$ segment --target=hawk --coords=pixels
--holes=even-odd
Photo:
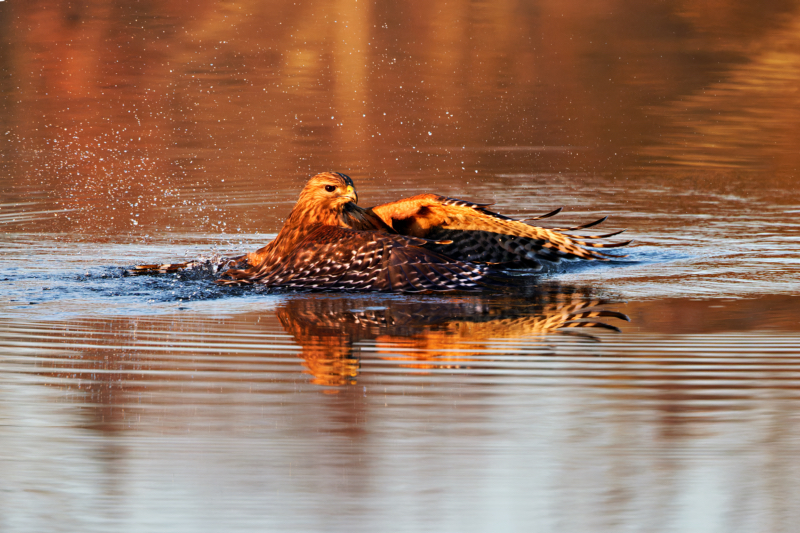
[[[349,176],[333,171],[313,176],[303,189],[297,203],[275,239],[255,252],[223,261],[218,283],[225,285],[254,284],[295,289],[406,292],[476,291],[500,282],[503,270],[519,268],[541,270],[544,264],[576,259],[605,261],[617,257],[598,250],[625,246],[631,242],[595,242],[617,235],[621,232],[579,237],[572,232],[589,228],[606,221],[607,216],[591,223],[564,229],[539,227],[526,222],[554,216],[561,209],[524,221],[516,220],[486,209],[492,204],[482,204],[431,194],[423,194],[370,208],[360,208],[354,184]],[[144,265],[134,268],[133,273],[173,271],[193,267],[192,263],[162,265]]]

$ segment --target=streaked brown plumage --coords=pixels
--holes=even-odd
[[[509,218],[485,209],[489,204],[478,204],[431,194],[424,194],[366,209],[359,207],[352,179],[343,174],[326,172],[313,177],[304,188],[297,203],[275,240],[255,252],[228,261],[225,266],[236,266],[224,271],[217,282],[223,284],[263,284],[268,286],[323,290],[355,290],[408,292],[466,290],[481,290],[492,272],[510,268],[541,268],[542,261],[557,262],[562,259],[607,260],[609,256],[596,249],[624,246],[631,242],[599,243],[589,241],[610,237],[621,232],[577,238],[568,232],[592,227],[606,219],[567,229],[546,229]],[[175,270],[187,264],[177,265],[147,265],[137,268],[164,271]],[[557,214],[560,210],[536,218],[544,218]]]

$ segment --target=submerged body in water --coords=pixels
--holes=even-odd
[[[542,269],[543,263],[558,263],[561,259],[602,261],[622,257],[604,253],[597,249],[621,247],[631,242],[593,242],[617,235],[622,231],[601,235],[577,236],[570,232],[588,228],[604,222],[605,217],[591,223],[564,229],[539,227],[489,211],[486,205],[430,194],[424,194],[366,209],[357,205],[358,198],[351,178],[343,174],[327,172],[314,176],[304,188],[297,203],[276,239],[255,252],[220,262],[222,274],[216,282],[225,285],[252,284],[299,289],[408,292],[443,291],[473,291],[509,282],[502,272],[510,269]],[[191,267],[192,263],[137,266],[131,272],[138,273],[173,271]],[[558,209],[530,220],[543,219],[559,213]]]

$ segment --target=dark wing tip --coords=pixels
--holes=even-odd
[[[616,332],[621,334],[621,329],[613,325],[602,322],[569,321],[562,324],[560,328],[595,328],[604,329]]]
[[[563,206],[558,208],[548,213],[541,215],[533,217],[522,219],[523,222],[543,219],[548,218],[549,218],[558,214],[563,210]]]

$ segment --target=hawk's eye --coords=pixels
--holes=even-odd
[[[326,191],[329,192],[334,192],[336,189],[336,187],[332,185],[326,185],[325,188]]]

